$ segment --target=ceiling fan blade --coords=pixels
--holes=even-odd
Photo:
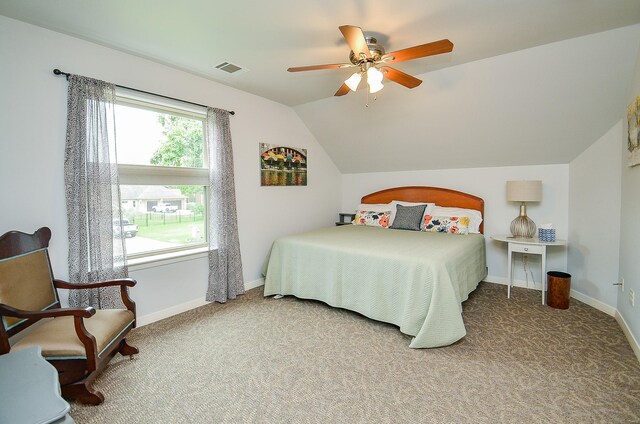
[[[371,54],[364,35],[361,28],[359,27],[347,25],[339,26],[340,31],[357,58],[360,58],[360,53],[364,53],[367,58],[371,58]]]
[[[347,94],[350,90],[350,89],[344,82],[342,85],[334,95],[335,96],[342,96]]]
[[[382,63],[392,63],[405,61],[423,57],[441,54],[451,52],[454,46],[455,45],[447,39],[412,47],[387,54],[382,57]],[[386,62],[384,58],[390,58]]]
[[[395,82],[408,88],[414,88],[418,86],[422,83],[422,80],[416,78],[410,75],[396,69],[389,67],[382,67],[381,70],[385,71],[384,76],[390,80]]]
[[[292,67],[287,69],[287,71],[292,72],[308,71],[312,70],[333,69],[344,68],[351,67],[355,66],[351,64],[342,63],[344,64],[336,64],[318,65],[298,67]]]

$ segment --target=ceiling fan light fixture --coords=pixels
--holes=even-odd
[[[382,72],[375,67],[371,66],[367,71],[367,81],[370,85],[374,84],[373,85],[381,83],[383,79],[383,75]]]
[[[382,83],[378,82],[373,82],[375,83],[369,83],[369,91],[371,94],[376,93],[381,90],[384,86]]]
[[[373,94],[381,90],[384,86],[382,83],[383,78],[383,74],[378,68],[371,66],[367,71],[367,82],[369,85],[369,92]]]
[[[410,89],[418,87],[423,81],[387,65],[451,52],[454,46],[450,40],[446,39],[419,45],[387,53],[384,47],[380,45],[375,37],[366,37],[360,27],[349,25],[343,25],[338,27],[350,49],[348,63],[341,63],[287,68],[287,72],[294,72],[330,69],[359,68],[359,72],[350,76],[335,93],[334,96],[343,96],[352,91],[356,91],[365,73],[370,93],[376,93],[383,88],[382,80],[386,79]]]
[[[351,90],[355,92],[357,89],[359,85],[362,78],[362,76],[360,72],[356,72],[350,77],[346,80],[344,82]]]

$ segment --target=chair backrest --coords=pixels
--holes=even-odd
[[[0,303],[19,309],[34,311],[40,311],[60,307],[58,295],[53,283],[53,274],[51,268],[47,249],[51,236],[50,228],[42,227],[33,234],[28,234],[16,231],[12,231],[0,236]],[[2,316],[0,327],[0,338],[4,339],[19,332],[37,321],[32,319],[26,319]]]

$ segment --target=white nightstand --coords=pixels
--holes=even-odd
[[[513,253],[517,253],[535,255],[541,255],[541,270],[542,304],[545,305],[546,279],[546,250],[547,246],[566,246],[568,241],[558,239],[554,242],[543,242],[536,238],[516,238],[512,236],[504,235],[497,235],[490,237],[494,240],[508,243],[508,261],[509,265],[508,272],[508,293],[507,297],[510,298],[511,289],[513,282],[513,272],[514,260]]]

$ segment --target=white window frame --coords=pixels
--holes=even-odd
[[[206,236],[203,242],[181,247],[169,248],[133,254],[127,254],[127,259],[130,265],[144,268],[144,263],[155,262],[162,264],[191,255],[201,256],[207,252],[209,247],[208,220],[209,179],[208,162],[209,157],[206,133],[207,128],[206,123],[207,114],[205,108],[167,99],[149,94],[121,88],[116,88],[116,104],[125,106],[134,107],[160,113],[165,113],[203,121],[203,168],[194,168],[146,165],[118,164],[119,185],[191,185],[204,186],[205,210],[205,230]]]

